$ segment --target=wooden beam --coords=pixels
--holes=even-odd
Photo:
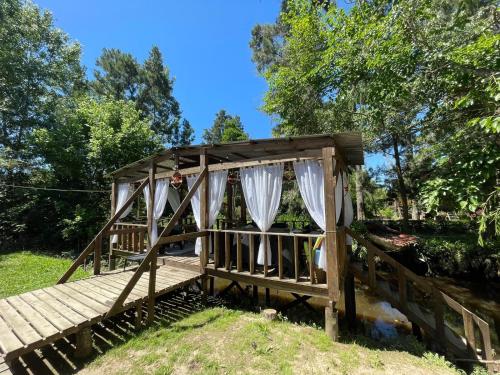
[[[111,218],[114,214],[116,210],[117,190],[117,184],[115,180],[114,179],[111,185],[111,201],[110,216]],[[116,266],[116,260],[113,254],[113,244],[111,240],[111,235],[109,238],[109,270],[114,270]]]
[[[246,167],[261,165],[266,165],[274,163],[306,160],[321,157],[321,152],[318,150],[307,150],[305,151],[298,152],[291,154],[284,154],[273,156],[267,155],[262,157],[252,158],[242,161],[230,162],[226,162],[208,165],[208,171],[215,171]],[[195,174],[199,172],[199,167],[189,168],[179,169],[179,172],[183,175]],[[158,173],[155,177],[156,179],[172,177],[174,170],[169,172],[164,172]]]
[[[129,197],[125,203],[112,217],[102,228],[99,232],[73,263],[63,276],[58,280],[57,284],[61,284],[67,281],[78,267],[81,264],[94,248],[95,243],[96,239],[103,236],[105,232],[109,230],[111,227],[121,215],[142,191],[147,184],[148,184],[148,180],[144,180],[140,185],[134,192],[131,197]]]
[[[120,311],[124,302],[142,275],[150,265],[154,255],[153,251],[157,251],[159,247],[159,243],[157,240],[152,249],[150,249],[141,263],[123,290],[106,315],[106,319]],[[204,179],[207,178],[208,172],[207,168],[202,170],[202,171],[177,210],[172,217],[167,225],[163,230],[159,237],[166,237],[171,232],[190,202],[192,197]]]

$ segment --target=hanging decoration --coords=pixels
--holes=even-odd
[[[227,181],[230,185],[234,185],[239,181],[239,177],[237,173],[233,171],[228,174]]]
[[[284,179],[288,181],[291,181],[295,179],[295,173],[291,164],[292,163],[287,163],[286,162],[285,167],[283,174]]]
[[[172,175],[171,180],[171,184],[173,188],[177,190],[178,189],[182,186],[183,178],[182,174],[178,171],[177,171]]]

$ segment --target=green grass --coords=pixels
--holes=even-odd
[[[21,251],[4,254],[0,254],[0,298],[4,298],[9,296],[52,285],[54,285],[72,263],[71,259],[56,257],[40,253],[28,251]],[[73,279],[84,277],[89,273],[80,268],[75,273],[72,278]]]
[[[231,374],[243,373],[290,374],[310,373],[315,374],[373,374],[413,373],[420,374],[458,374],[457,369],[437,355],[417,355],[401,349],[381,349],[380,345],[366,339],[356,342],[349,338],[341,342],[332,342],[320,328],[296,324],[280,320],[270,321],[266,320],[258,314],[220,307],[216,307],[193,313],[185,318],[169,324],[156,325],[144,330],[125,342],[116,346],[99,356],[82,370],[82,374]]]

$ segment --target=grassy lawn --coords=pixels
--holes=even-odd
[[[321,328],[295,324],[283,320],[267,321],[258,314],[218,307],[196,312],[176,322],[152,327],[143,331],[136,336],[102,354],[79,373],[84,374],[257,374],[261,373],[272,374],[411,374],[458,374],[457,370],[451,367],[443,358],[431,353],[411,353],[396,349],[384,349],[376,343],[361,337],[359,343],[351,338],[338,343],[332,342]],[[415,341],[416,351],[422,350]]]
[[[55,284],[72,263],[71,259],[57,257],[29,251],[23,251],[21,252],[13,252],[5,254],[0,254],[0,298],[4,298],[8,296],[22,293],[28,291],[41,288]],[[75,273],[71,279],[84,277],[87,273],[80,268]]]

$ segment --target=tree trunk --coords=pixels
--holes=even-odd
[[[397,136],[393,136],[393,146],[397,177],[398,177],[399,191],[401,196],[402,206],[403,226],[404,230],[408,230],[409,218],[409,212],[407,191],[403,176],[400,157],[398,144],[398,140]]]
[[[418,208],[417,204],[417,200],[415,199],[413,199],[412,202],[412,220],[418,220],[419,218]]]
[[[356,192],[357,214],[357,220],[365,220],[365,211],[363,191],[362,180],[362,170],[363,172],[362,166],[358,165],[356,168],[355,176]]]

